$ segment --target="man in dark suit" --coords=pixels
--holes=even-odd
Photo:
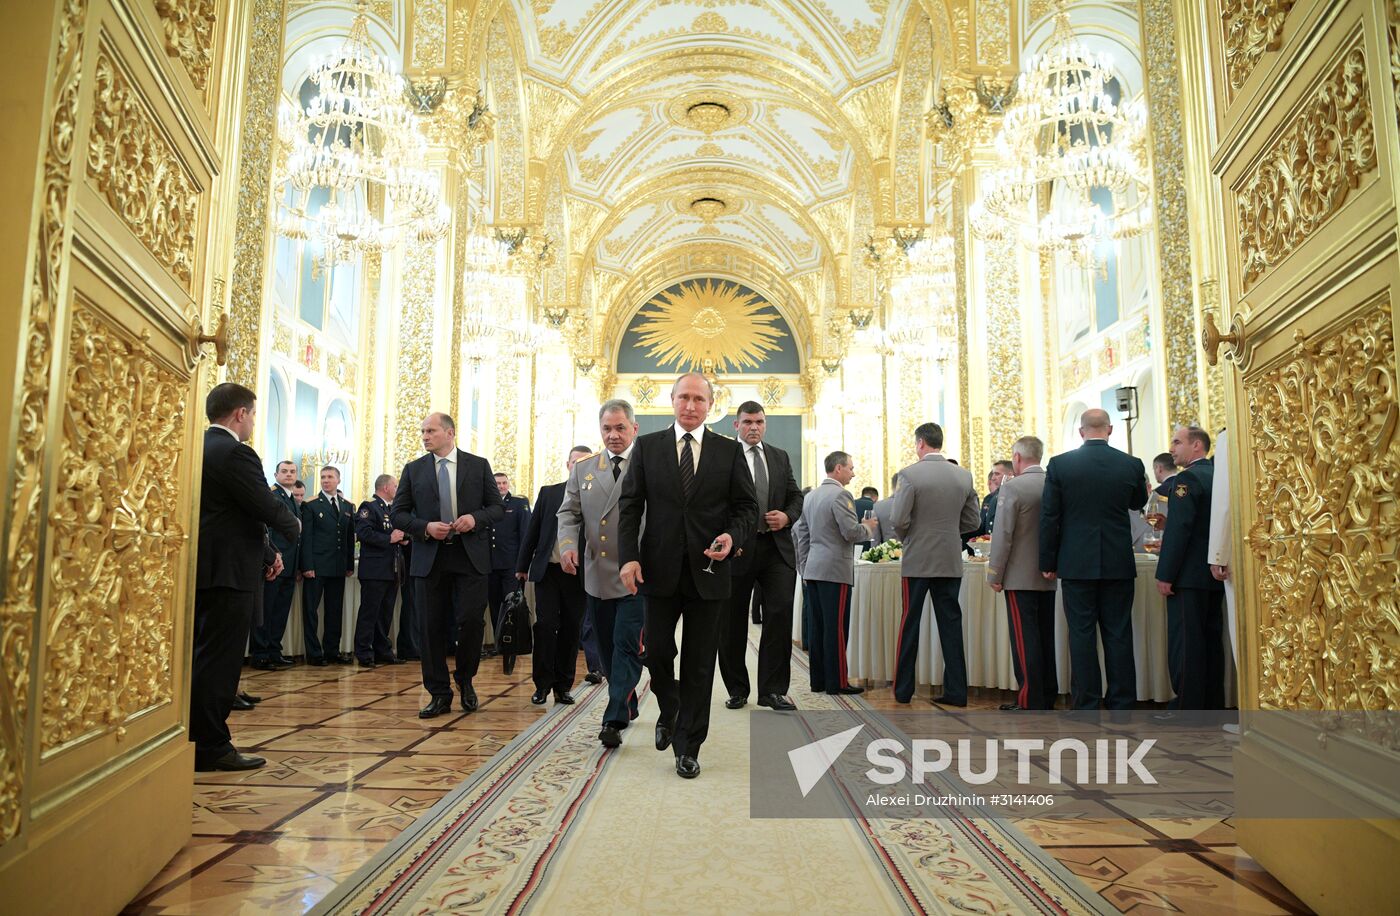
[[[533,630],[532,678],[536,688],[530,702],[541,706],[552,691],[556,704],[575,703],[570,691],[574,684],[580,628],[587,597],[580,576],[563,571],[558,540],[558,510],[563,501],[566,481],[541,487],[517,559],[516,575],[520,582],[535,582],[535,624]],[[577,460],[592,453],[588,446],[578,446],[571,450],[565,468],[571,472]]]
[[[198,771],[253,769],[264,765],[264,758],[239,753],[232,744],[226,720],[237,693],[240,671],[254,610],[265,582],[275,579],[285,564],[266,541],[269,524],[284,541],[295,541],[301,527],[295,515],[269,491],[258,454],[244,443],[253,434],[256,403],[254,392],[238,384],[223,383],[215,386],[206,399],[206,415],[211,424],[204,437],[190,700],[190,740],[195,743],[195,764]]]
[[[492,616],[493,633],[497,642],[500,637],[504,599],[507,594],[520,590],[523,586],[516,576],[516,563],[520,546],[530,522],[531,512],[528,499],[511,494],[508,475],[497,472],[493,476],[505,513],[503,520],[491,526],[489,535],[491,544],[491,571],[488,577],[488,602]],[[488,656],[496,653],[494,642],[486,648]]]
[[[879,500],[878,488],[866,486],[862,489],[859,497],[854,500],[854,508],[858,520],[863,521],[868,517],[866,513],[873,513],[875,505]],[[873,541],[869,539],[856,544],[863,550],[868,550],[872,545]]]
[[[381,474],[375,479],[375,496],[361,504],[355,517],[355,533],[361,545],[358,577],[361,584],[360,601],[354,637],[355,655],[360,667],[373,668],[377,664],[401,664],[389,640],[398,583],[403,576],[402,555],[398,546],[404,539],[403,531],[394,527],[389,516],[389,508],[397,489],[397,481],[390,474]]]
[[[309,664],[321,667],[329,663],[350,664],[354,658],[341,649],[346,578],[354,573],[354,521],[350,505],[338,495],[340,472],[334,466],[324,466],[319,473],[321,492],[313,499],[303,502],[301,509],[303,532],[299,554],[299,561],[303,576],[303,616],[306,657]],[[318,611],[324,595],[325,602],[324,630],[318,639]]]
[[[1136,572],[1129,512],[1142,509],[1148,493],[1142,462],[1108,445],[1112,427],[1106,410],[1090,409],[1081,416],[1081,448],[1054,457],[1047,463],[1040,521],[1039,567],[1046,580],[1059,578],[1068,630],[1071,660],[1071,701],[1073,709],[1097,709],[1102,698],[1110,710],[1132,709],[1137,698],[1131,615]],[[1103,698],[1098,649],[1101,637],[1108,684],[1107,697]]]
[[[750,687],[746,658],[750,594],[757,585],[762,603],[762,627],[757,666],[758,704],[783,712],[797,708],[787,695],[790,679],[792,609],[796,578],[795,552],[791,526],[800,518],[803,500],[792,473],[790,458],[784,451],[764,442],[767,418],[761,404],[749,400],[739,406],[734,424],[754,486],[760,516],[748,544],[738,550],[731,564],[731,599],[720,623],[719,668],[728,693],[727,708],[736,710],[747,704]]]
[[[422,614],[422,663],[424,686],[433,698],[419,713],[420,718],[432,718],[451,711],[452,690],[446,660],[448,647],[455,644],[455,670],[452,675],[460,692],[463,711],[472,712],[478,708],[478,699],[471,682],[479,666],[486,600],[486,579],[491,567],[489,526],[504,517],[501,498],[487,460],[457,448],[455,424],[448,414],[432,413],[421,424],[422,441],[427,454],[405,465],[391,509],[392,523],[415,542],[409,574],[416,580],[417,606]]]
[[[298,565],[298,538],[286,539],[278,531],[269,531],[269,544],[282,558],[282,570],[277,577],[265,583],[263,594],[263,622],[253,628],[251,639],[252,667],[263,670],[278,670],[292,666],[292,661],[282,655],[281,649],[294,592]],[[299,515],[299,508],[292,489],[295,482],[296,466],[293,461],[280,461],[275,470],[276,483],[270,490],[271,494],[294,515]]]
[[[401,552],[400,567],[403,572],[399,585],[400,595],[398,629],[396,644],[396,654],[399,659],[406,661],[421,661],[421,655],[421,616],[418,609],[415,581],[408,573],[412,565],[412,539],[406,536],[399,546]],[[397,493],[397,481],[395,487]]]
[[[628,592],[645,594],[646,663],[661,712],[655,735],[658,751],[674,746],[677,773],[684,778],[699,776],[698,752],[707,734],[720,617],[730,596],[730,563],[723,562],[756,531],[758,515],[753,486],[739,443],[702,428],[713,402],[713,387],[700,373],[689,373],[678,378],[670,394],[676,421],[671,427],[636,439],[620,499],[620,577]],[[674,666],[677,650],[675,632],[678,620],[683,626],[679,684]],[[644,515],[647,534],[640,536]]]
[[[1177,428],[1171,440],[1171,453],[1176,465],[1185,468],[1172,478],[1166,521],[1156,573],[1158,591],[1166,598],[1167,608],[1169,674],[1175,696],[1168,708],[1200,711],[1224,709],[1224,666],[1222,601],[1225,585],[1212,574],[1209,561],[1210,515],[1213,486],[1213,464],[1207,456],[1210,448],[1210,435],[1197,426]]]

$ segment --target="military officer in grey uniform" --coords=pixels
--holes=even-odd
[[[581,564],[588,605],[592,614],[609,695],[598,740],[607,748],[620,747],[621,733],[638,714],[636,688],[642,668],[644,597],[630,593],[620,580],[618,545],[619,500],[638,428],[632,406],[625,400],[616,399],[605,402],[598,413],[604,447],[597,455],[577,461],[570,473],[558,513],[558,544],[563,572],[576,575]]]
[[[845,650],[851,588],[854,580],[853,545],[870,539],[878,523],[875,519],[858,520],[854,501],[846,489],[855,472],[851,456],[840,450],[825,456],[824,465],[828,476],[805,496],[798,523],[793,528],[797,559],[812,605],[808,647],[811,690],[831,694],[860,694],[862,689],[848,683]]]
[[[963,534],[980,528],[979,506],[969,471],[952,464],[942,455],[943,433],[937,423],[924,423],[915,430],[915,450],[921,459],[900,472],[900,484],[891,522],[903,542],[902,573],[904,602],[897,647],[895,700],[908,704],[914,692],[919,631],[925,596],[931,597],[944,663],[943,694],[935,698],[935,703],[963,707],[967,701],[967,681],[959,590],[963,568],[962,549]]]
[[[877,521],[877,525],[873,540],[879,543],[895,538],[892,521],[894,500],[898,485],[898,477],[896,473],[891,479],[890,495],[876,502],[873,509]]]

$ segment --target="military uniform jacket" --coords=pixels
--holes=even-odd
[[[279,579],[293,576],[298,568],[298,549],[300,541],[300,535],[289,540],[277,530],[269,528],[269,541],[272,549],[281,555],[284,567]],[[295,517],[299,517],[299,508],[294,498],[283,490],[281,486],[275,485],[271,487],[271,494]]]
[[[1039,524],[1045,477],[1044,469],[1033,465],[1016,477],[1005,480],[994,495],[996,516],[992,531],[987,577],[988,584],[999,584],[1010,590],[1055,591],[1055,582],[1042,577],[1039,567]]]
[[[994,531],[998,502],[999,490],[990,493],[982,499],[980,513],[980,524],[977,536],[989,535]]]
[[[629,594],[620,581],[619,499],[631,465],[630,457],[635,453],[635,444],[625,455],[619,480],[613,481],[611,454],[605,449],[593,456],[577,461],[565,485],[563,497],[558,513],[558,545],[560,552],[577,551],[582,561],[585,591],[595,598],[606,600],[621,599]],[[638,537],[645,534],[646,521],[644,517]]]
[[[525,497],[508,494],[503,499],[504,516],[502,520],[491,525],[491,566],[493,570],[509,570],[514,571],[519,551],[529,526],[531,514],[529,502]]]
[[[940,454],[927,454],[919,461],[901,471],[892,521],[896,534],[903,542],[902,573],[903,577],[961,577],[963,569],[962,548],[963,532],[976,531],[980,524],[979,506],[970,471],[950,463]]]
[[[339,513],[333,509],[330,499],[322,491],[313,499],[304,501],[301,509],[303,529],[299,554],[299,564],[302,571],[313,571],[317,577],[346,576],[354,571],[354,523],[349,501],[339,500]]]
[[[854,577],[853,545],[869,539],[869,530],[857,518],[855,501],[836,479],[828,477],[805,496],[800,517],[793,530],[798,567],[804,580],[853,584]]]
[[[361,545],[359,561],[358,577],[362,580],[376,580],[395,581],[401,577],[402,552],[397,544],[389,543],[393,529],[388,504],[377,495],[359,505],[355,519],[355,534]]]
[[[1115,448],[1102,439],[1088,439],[1078,448],[1051,458],[1047,465],[1040,523],[1040,571],[1055,572],[1060,579],[1083,580],[1130,579],[1137,577],[1129,512],[1144,507],[1148,493],[1143,462]]]
[[[1172,478],[1166,525],[1157,566],[1156,578],[1177,587],[1223,591],[1224,586],[1210,574],[1208,554],[1210,511],[1213,482],[1213,466],[1210,458],[1201,458]]]

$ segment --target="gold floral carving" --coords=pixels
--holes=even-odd
[[[1315,341],[1302,338],[1280,364],[1244,381],[1257,516],[1247,539],[1257,562],[1260,627],[1260,705],[1271,709],[1394,710],[1400,703],[1400,439],[1397,435],[1397,369],[1390,302],[1386,298],[1367,306],[1344,326]]]
[[[659,392],[659,385],[653,378],[644,375],[635,380],[630,389],[637,407],[650,407]]]
[[[1390,0],[1387,9],[1387,34],[1389,54],[1389,68],[1393,86],[1395,91],[1397,124],[1400,124],[1400,0]]]
[[[178,521],[180,493],[165,481],[184,479],[187,460],[185,408],[189,379],[152,355],[144,339],[137,341],[80,303],[73,310],[55,502],[48,518],[51,536],[43,692],[42,750],[46,753],[80,738],[121,726],[128,718],[172,699],[176,580],[187,538]]]
[[[952,190],[950,210],[954,243],[954,271],[956,283],[957,353],[959,388],[959,432],[964,441],[970,428],[969,369],[969,333],[967,317],[967,268],[965,250],[962,240],[967,238],[966,200],[961,182],[954,181]],[[969,457],[971,453],[970,446],[965,444]]]
[[[758,391],[761,402],[768,408],[773,408],[780,404],[787,391],[787,385],[775,376],[769,376],[762,379],[758,385]]]
[[[7,842],[20,832],[20,797],[24,774],[34,620],[41,530],[46,528],[41,504],[43,459],[48,439],[49,376],[53,358],[53,331],[59,310],[70,243],[72,162],[87,9],[86,0],[66,0],[62,10],[52,78],[57,87],[45,142],[41,190],[33,228],[36,240],[27,297],[28,312],[15,406],[16,437],[10,455],[13,465],[5,506],[7,510],[3,601],[0,605],[0,843]]]
[[[268,229],[267,208],[271,184],[273,152],[276,146],[275,130],[282,66],[283,0],[254,0],[249,31],[238,169],[238,186],[232,262],[230,269],[229,338],[226,380],[259,389],[258,369],[265,269],[265,247]]]
[[[1263,55],[1279,48],[1286,19],[1296,0],[1223,0],[1220,12],[1224,33],[1224,50],[1229,86],[1236,92],[1242,87]]]
[[[154,7],[162,22],[167,53],[181,62],[195,87],[202,92],[206,88],[212,63],[212,47],[215,18],[215,0],[155,0]]]
[[[1013,239],[986,243],[985,253],[988,317],[987,353],[989,376],[988,396],[991,413],[989,428],[991,451],[996,460],[1009,459],[1012,445],[1024,433],[1024,403],[1021,323],[1019,305],[1020,288],[1016,244]]]
[[[882,156],[881,141],[890,135],[895,92],[898,82],[897,76],[892,76],[861,89],[842,102],[841,109],[856,127],[858,132],[864,139],[873,158]]]
[[[275,321],[272,342],[272,351],[288,358],[295,358],[294,329],[278,317]]]
[[[494,446],[489,456],[493,471],[515,477],[518,457],[516,440],[519,409],[519,389],[521,384],[520,359],[513,356],[505,356],[497,362],[496,373],[495,408],[496,412]]]
[[[399,313],[396,321],[398,345],[393,396],[394,414],[391,467],[401,468],[421,452],[420,423],[433,408],[430,402],[430,380],[433,352],[436,247],[431,245],[414,245],[407,248],[403,262]]]
[[[928,105],[926,94],[931,81],[934,56],[931,37],[931,26],[928,18],[920,15],[914,28],[914,35],[908,46],[898,110],[895,139],[893,219],[923,224],[924,220],[924,165],[923,146],[925,138],[924,118]]]
[[[1011,9],[1007,0],[976,0],[976,18],[977,40],[976,56],[979,64],[996,67],[1006,66],[1011,63],[1010,32]]]
[[[1243,288],[1247,291],[1268,271],[1309,238],[1340,209],[1350,193],[1360,185],[1362,177],[1376,170],[1377,157],[1364,49],[1359,38],[1261,160],[1257,168],[1235,191]]]
[[[445,65],[448,22],[447,0],[413,0],[413,36],[412,59],[413,67],[423,70],[437,69]]]
[[[98,191],[144,245],[189,290],[193,279],[194,237],[198,224],[199,190],[184,169],[142,101],[105,47],[99,45],[94,76],[94,110],[87,154],[87,175]]]
[[[517,83],[517,67],[505,26],[498,17],[490,27],[487,55],[491,107],[496,117],[494,153],[496,159],[498,187],[497,216],[500,220],[522,222],[526,219],[525,193],[527,185],[526,158],[526,144],[520,96]]]

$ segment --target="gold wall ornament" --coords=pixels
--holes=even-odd
[[[393,412],[391,448],[386,457],[392,456],[391,467],[401,468],[422,452],[420,430],[421,422],[432,409],[430,380],[433,358],[436,245],[410,246],[405,253],[401,276],[400,305],[396,323],[397,345],[392,396]]]
[[[1378,163],[1364,48],[1360,35],[1259,162],[1256,168],[1232,189],[1237,217],[1242,290],[1248,291],[1260,278],[1300,246],[1340,210],[1351,192],[1361,186],[1363,177],[1374,174]]]
[[[984,260],[987,307],[987,332],[988,396],[990,447],[994,460],[1010,459],[1012,443],[1025,433],[1025,404],[1021,324],[1019,304],[1020,294],[1019,264],[1015,241],[986,242]]]
[[[1012,64],[1011,30],[1012,4],[1009,0],[975,0],[976,48],[976,57],[979,65],[995,67],[1006,67]]]
[[[1312,341],[1296,333],[1297,345],[1276,364],[1244,378],[1249,438],[1245,453],[1253,466],[1254,496],[1258,517],[1245,538],[1255,557],[1259,608],[1260,706],[1285,709],[1382,710],[1400,707],[1400,452],[1397,424],[1400,408],[1391,306],[1387,294],[1367,304],[1340,328]]]
[[[528,145],[524,127],[522,107],[517,81],[519,69],[512,48],[503,15],[492,21],[487,44],[487,70],[489,77],[491,107],[495,114],[495,143],[493,147],[497,173],[496,220],[523,223],[528,217],[526,210],[527,166]]]
[[[180,61],[195,88],[203,92],[206,88],[212,64],[212,49],[216,3],[212,0],[154,0],[154,7],[163,24],[166,53]]]
[[[651,406],[659,391],[659,386],[656,380],[645,374],[634,381],[630,389],[637,407],[647,407]]]
[[[195,233],[199,226],[200,193],[132,85],[105,45],[99,43],[94,74],[93,119],[87,153],[87,178],[143,245],[190,291],[193,275]]]
[[[272,352],[283,356],[289,359],[295,359],[295,329],[278,316],[274,320],[273,334],[271,345]]]
[[[906,48],[895,126],[893,178],[893,209],[883,218],[920,223],[925,222],[926,157],[922,154],[925,136],[924,117],[928,107],[927,94],[933,78],[932,68],[935,60],[930,20],[920,13],[914,18],[913,33]]]
[[[44,656],[42,750],[46,754],[73,741],[118,726],[140,712],[171,701],[174,687],[173,648],[176,583],[187,538],[179,523],[179,491],[164,482],[184,479],[189,455],[184,411],[189,377],[164,364],[149,348],[149,333],[136,340],[81,302],[73,309],[55,502],[50,512],[51,542]]]
[[[421,70],[432,70],[445,66],[447,60],[448,0],[414,0],[412,7],[412,40],[411,59],[413,68]]]
[[[261,376],[259,363],[268,241],[268,206],[276,144],[275,130],[282,68],[283,0],[252,0],[244,75],[238,168],[238,188],[233,243],[233,257],[227,273],[231,279],[229,307],[230,324],[229,359],[224,379],[258,390]]]
[[[683,370],[695,369],[710,360],[719,372],[758,367],[768,354],[777,350],[783,332],[774,326],[780,316],[761,313],[771,305],[758,294],[743,289],[736,283],[707,279],[684,281],[677,290],[658,293],[638,312],[636,329],[639,341],[660,364]]]
[[[54,354],[54,331],[64,298],[63,282],[71,244],[73,151],[88,9],[86,0],[65,0],[58,27],[57,44],[51,75],[56,87],[44,137],[41,182],[34,212],[34,252],[27,285],[28,327],[22,346],[14,413],[15,437],[6,500],[5,581],[0,610],[0,675],[4,686],[0,696],[0,812],[0,845],[19,834],[30,709],[30,675],[40,562],[40,532],[48,526],[43,516],[43,462],[49,436],[50,375]]]
[[[758,392],[761,402],[768,408],[778,407],[786,394],[787,386],[783,381],[774,376],[769,376],[762,379],[758,384]]]
[[[494,395],[495,423],[495,432],[492,450],[489,454],[493,472],[506,474],[513,479],[519,470],[517,439],[520,407],[519,390],[521,386],[521,359],[513,356],[506,356],[496,361],[496,382]]]
[[[1237,92],[1244,84],[1265,53],[1279,49],[1287,16],[1295,4],[1295,0],[1221,0],[1220,15],[1224,37],[1224,53],[1229,87]]]

